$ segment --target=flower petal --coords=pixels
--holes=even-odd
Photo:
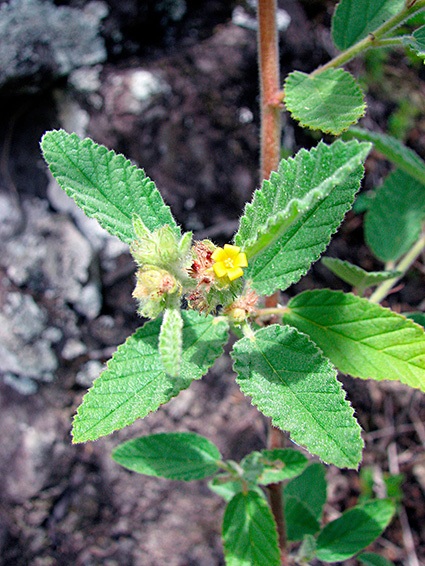
[[[226,253],[227,257],[231,257],[232,258],[236,257],[239,253],[241,248],[238,246],[227,244],[224,245],[224,250]]]
[[[219,278],[223,277],[227,274],[228,270],[225,267],[222,262],[215,262],[212,267],[215,273]]]
[[[235,267],[247,267],[248,263],[247,261],[246,254],[242,252],[243,253],[239,253],[237,257],[235,258],[233,263]]]
[[[232,281],[242,276],[243,276],[243,271],[240,267],[236,267],[236,268],[227,269],[227,274],[230,280],[231,281]]]
[[[224,259],[227,259],[228,255],[221,247],[217,247],[211,256],[214,261],[219,262],[226,260]]]

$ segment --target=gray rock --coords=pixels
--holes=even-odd
[[[52,80],[68,74],[74,69],[84,66],[94,65],[106,60],[106,50],[102,39],[98,34],[100,21],[107,15],[107,9],[102,2],[91,3],[83,10],[62,6],[58,7],[47,0],[12,0],[0,7],[0,89],[6,89],[10,91],[29,91],[35,92],[46,85],[46,80]]]
[[[104,365],[99,362],[95,360],[91,360],[83,365],[81,369],[76,376],[76,383],[84,387],[88,388],[92,386],[94,380],[98,378],[101,372],[105,369]]]

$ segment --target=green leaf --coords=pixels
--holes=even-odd
[[[374,198],[366,214],[364,223],[365,237],[366,242],[376,257],[384,262],[395,261],[407,252],[419,237],[422,229],[422,223],[425,217],[425,186],[414,179],[401,170],[395,170],[385,178],[383,185],[377,190]]]
[[[340,68],[330,68],[316,75],[310,75],[297,71],[291,72],[286,78],[284,87],[285,103],[293,118],[300,122],[301,126],[337,135],[359,120],[364,115],[366,106],[362,90],[352,75],[348,72]]]
[[[180,308],[166,308],[161,326],[158,345],[163,368],[170,377],[177,377],[180,369],[182,353],[182,337],[183,320],[181,314]]]
[[[411,49],[417,56],[421,58],[425,58],[425,26],[423,26],[413,32],[411,36],[403,37],[403,43]]]
[[[357,558],[361,564],[363,564],[366,566],[394,566],[394,564],[390,561],[385,558],[374,553],[369,552],[367,553],[363,553],[357,556]]]
[[[172,480],[180,480],[184,481],[199,480],[214,474],[220,469],[216,462],[221,460],[221,454],[214,444],[202,436],[191,432],[171,432],[155,434],[130,440],[118,446],[112,453],[113,460],[125,467],[139,473],[151,476],[162,477]]]
[[[401,11],[404,5],[404,0],[341,0],[337,6],[332,19],[332,37],[336,47],[342,51],[350,47],[374,31],[394,15]]]
[[[321,532],[317,540],[317,551],[316,555],[319,560],[330,562],[342,561],[348,559],[373,542],[381,534],[391,521],[395,511],[395,504],[390,500],[374,500],[361,506],[357,506],[343,513],[341,517],[327,524]]]
[[[305,535],[302,543],[298,551],[298,556],[301,562],[310,562],[314,557],[316,550],[316,546],[317,546],[315,537],[311,535]]]
[[[329,270],[341,279],[356,288],[360,296],[363,295],[365,290],[370,287],[377,285],[382,282],[396,277],[402,274],[398,272],[390,271],[368,272],[358,266],[336,258],[327,257],[323,257],[321,261]]]
[[[268,485],[272,483],[277,483],[298,476],[305,468],[308,462],[307,458],[299,452],[289,448],[285,449],[263,450],[261,453],[264,466],[263,472],[259,478],[258,483],[262,485]]]
[[[93,440],[118,430],[157,409],[190,385],[193,380],[201,378],[208,370],[220,354],[227,337],[228,326],[225,320],[210,316],[204,317],[193,311],[184,311],[182,315],[184,324],[183,329],[183,353],[179,378],[169,378],[164,370],[157,347],[160,328],[160,319],[147,323],[121,345],[108,364],[107,368],[95,382],[93,386],[85,396],[75,416],[72,434],[74,443],[78,443]]]
[[[208,482],[209,489],[221,497],[227,502],[228,502],[238,493],[244,490],[245,486],[243,485],[242,481],[228,481],[228,474],[219,474]],[[254,491],[260,495],[260,497],[265,498],[265,493],[260,489],[262,488],[250,486],[250,490]]]
[[[324,289],[304,292],[289,300],[288,309],[283,318],[285,322],[308,334],[339,370],[355,377],[363,378],[398,380],[408,385],[425,391],[425,338],[424,329],[412,321],[381,306],[351,294]]]
[[[360,428],[353,415],[353,410],[345,398],[345,394],[336,378],[336,371],[315,345],[306,336],[299,333],[294,328],[272,325],[258,331],[251,337],[246,337],[235,344],[232,356],[235,360],[235,369],[239,375],[237,381],[244,393],[252,397],[252,401],[266,416],[270,416],[274,425],[291,433],[291,437],[296,443],[304,444],[311,453],[316,454],[327,463],[333,463],[340,467],[357,468],[360,461],[363,443],[360,434]]]
[[[254,491],[249,491],[245,493],[238,493],[228,504],[225,511],[223,522],[223,539],[226,562],[227,566],[276,566],[281,566],[276,526],[270,509],[264,498]]]
[[[167,205],[165,205],[160,194],[153,183],[143,171],[132,165],[123,155],[113,152],[89,139],[80,140],[76,134],[69,134],[62,130],[48,132],[42,137],[41,146],[45,159],[49,166],[50,170],[60,185],[85,213],[87,216],[96,218],[101,226],[113,235],[117,236],[123,241],[130,244],[134,238],[132,219],[134,214],[138,215],[149,229],[153,230],[165,224],[172,226],[178,236],[180,232]]]
[[[290,210],[296,201],[300,201],[311,193],[310,205],[296,222],[292,223],[287,231],[265,248],[249,259],[248,266],[245,270],[245,277],[250,280],[253,288],[260,294],[271,294],[279,288],[285,289],[307,272],[312,262],[317,260],[328,244],[332,235],[337,229],[352,204],[363,174],[363,163],[370,149],[370,144],[346,144],[338,140],[329,146],[321,142],[310,151],[302,150],[293,158],[281,161],[278,171],[272,173],[269,181],[264,181],[262,189],[255,191],[252,202],[246,206],[235,241],[245,252],[245,242],[250,246],[256,241],[258,235],[264,234],[270,218],[286,210]],[[319,200],[313,195],[327,195]]]
[[[308,507],[301,502],[297,497],[287,496],[284,501],[285,509],[286,532],[288,541],[302,541],[305,535],[315,535],[320,529],[320,524],[311,512]]]
[[[284,497],[292,497],[300,501],[319,522],[322,516],[322,509],[326,502],[327,492],[327,485],[325,475],[325,470],[323,465],[319,463],[313,463],[306,468],[302,474],[288,482],[284,488]]]
[[[359,140],[372,142],[376,150],[384,155],[388,160],[396,165],[403,171],[423,184],[425,184],[425,161],[421,159],[417,153],[395,138],[385,134],[373,132],[357,127],[351,127],[349,131],[344,134],[344,138],[350,138],[354,137]]]

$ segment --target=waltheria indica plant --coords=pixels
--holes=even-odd
[[[402,45],[425,58],[425,0],[342,0],[336,8],[332,24],[332,37],[341,54],[309,75],[296,71],[289,75],[280,91],[274,0],[258,0],[262,132],[262,175],[266,179],[246,206],[233,242],[220,247],[210,240],[194,241],[190,232],[183,233],[151,180],[121,155],[62,130],[46,132],[40,146],[55,178],[88,216],[96,218],[105,229],[129,245],[137,267],[135,293],[141,315],[149,320],[120,346],[79,407],[73,425],[73,442],[82,443],[114,432],[157,409],[206,373],[223,350],[231,330],[238,338],[231,353],[240,388],[277,429],[289,432],[291,439],[328,464],[356,469],[361,462],[363,443],[359,426],[337,376],[337,370],[363,379],[396,380],[425,392],[425,334],[421,325],[378,304],[424,248],[425,239],[421,234],[425,213],[425,163],[414,152],[389,136],[352,128],[344,136],[359,139],[322,143],[279,163],[279,114],[285,107],[303,126],[338,135],[357,122],[366,110],[362,92],[353,76],[340,67],[366,50]],[[322,527],[320,521],[327,491],[322,463],[309,464],[305,456],[296,450],[278,448],[271,442],[268,449],[247,455],[240,463],[224,461],[215,445],[195,433],[155,434],[124,443],[115,450],[112,457],[127,468],[145,474],[183,480],[213,477],[209,486],[228,501],[222,524],[226,563],[232,566],[272,566],[313,561],[341,561],[357,554],[382,533],[396,509],[391,499],[369,500]],[[325,259],[326,265],[355,288],[353,294],[325,289],[302,292],[284,305],[278,305],[276,293],[297,282],[324,251],[356,198],[372,143],[397,167],[367,206],[366,239],[377,257],[386,263],[386,270],[370,273],[341,260]],[[367,552],[358,557],[363,564],[389,564],[384,558]],[[363,296],[372,286],[379,286],[368,299]],[[269,503],[262,487],[268,485]]]

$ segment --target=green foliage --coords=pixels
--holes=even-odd
[[[179,378],[170,378],[164,370],[157,346],[161,320],[157,320],[147,323],[121,345],[108,363],[108,367],[95,382],[93,386],[85,396],[74,420],[73,429],[73,441],[77,443],[96,439],[126,426],[150,413],[188,387],[193,380],[201,378],[221,353],[227,337],[228,324],[222,319],[215,319],[211,316],[203,317],[192,311],[182,312],[183,322],[183,352]]]
[[[366,566],[395,566],[392,562],[383,557],[371,552],[366,552],[368,553],[363,553],[357,556],[360,563]]]
[[[332,37],[336,47],[342,51],[350,47],[362,39],[375,30],[391,17],[398,13],[403,8],[404,0],[341,0],[337,6],[332,19]]]
[[[254,491],[236,494],[227,505],[223,521],[223,539],[227,566],[276,566],[280,566],[280,554],[275,523],[271,512],[264,498]]]
[[[283,320],[309,335],[338,369],[355,377],[367,378],[398,380],[408,385],[425,391],[425,337],[424,330],[413,322],[400,315],[360,297],[338,291],[324,289],[301,293],[289,301],[288,310]]]
[[[377,190],[366,214],[364,226],[366,242],[376,257],[384,262],[395,261],[405,254],[419,237],[422,229],[422,223],[425,217],[425,186],[414,179],[401,170],[397,169],[387,176],[382,186]]]
[[[244,393],[252,398],[252,402],[267,416],[272,417],[273,425],[290,432],[293,440],[306,446],[310,452],[318,455],[324,461],[342,467],[357,468],[360,461],[363,443],[360,434],[360,429],[353,415],[353,410],[346,399],[340,383],[336,380],[336,372],[330,363],[307,337],[297,332],[294,328],[272,325],[257,331],[252,338],[245,338],[236,343],[232,355],[235,360],[234,367],[238,374],[237,381]]]
[[[182,353],[182,334],[183,322],[179,305],[177,308],[169,308],[165,310],[163,319],[160,330],[158,346],[163,368],[170,377],[177,377],[180,369]]]
[[[261,485],[267,485],[287,480],[299,475],[305,468],[308,462],[307,458],[301,453],[291,449],[275,449],[271,450],[263,450],[261,454],[264,468],[257,482]]]
[[[425,59],[425,26],[423,26],[413,32],[410,36],[403,38],[403,43],[411,49],[416,55],[422,59]]]
[[[328,244],[332,235],[337,229],[352,204],[363,174],[363,163],[370,149],[370,144],[346,143],[338,141],[329,146],[320,141],[318,146],[310,151],[302,150],[293,158],[281,161],[278,171],[272,174],[269,181],[264,181],[262,189],[255,191],[252,202],[246,206],[235,241],[245,252],[245,242],[248,256],[254,248],[257,252],[249,258],[249,264],[245,271],[245,275],[251,282],[252,287],[260,294],[271,294],[277,289],[285,289],[307,272],[312,262],[317,260]],[[264,237],[271,222],[280,217],[283,223],[285,214],[291,216],[294,210],[300,213],[277,237],[272,232],[268,242]],[[258,241],[264,242],[264,246],[261,250],[256,246]]]
[[[361,268],[347,261],[329,257],[323,257],[321,261],[329,270],[341,279],[354,287],[360,296],[362,296],[367,288],[375,286],[382,282],[401,275],[399,272],[391,271],[368,272]]]
[[[326,503],[327,491],[327,486],[325,474],[325,469],[323,465],[317,462],[311,464],[297,477],[288,482],[284,489],[285,498],[294,498],[302,502],[311,514],[319,521],[321,520],[323,507]]]
[[[67,133],[63,130],[47,132],[42,138],[41,147],[46,161],[53,175],[64,190],[83,209],[87,216],[96,218],[101,226],[125,242],[130,244],[134,238],[133,223],[133,214],[138,215],[149,229],[153,230],[167,224],[179,235],[179,230],[171,214],[169,207],[165,205],[160,194],[151,180],[139,169],[131,164],[124,156],[108,150],[104,146],[98,145],[89,139],[80,140],[77,135]]]
[[[112,457],[116,462],[129,469],[139,473],[151,476],[163,477],[172,480],[180,480],[184,481],[199,480],[214,474],[218,471],[217,461],[221,461],[221,454],[215,445],[200,435],[190,432],[171,432],[156,434],[131,440],[120,445],[112,452]]]
[[[400,169],[421,183],[425,185],[425,163],[416,152],[406,146],[401,142],[395,138],[383,133],[372,132],[362,128],[356,127],[352,127],[348,132],[344,133],[344,138],[350,138],[354,137],[359,140],[372,142],[375,149],[384,155],[387,159],[393,163]]]
[[[388,500],[375,500],[355,507],[344,512],[341,517],[327,524],[318,536],[316,557],[320,560],[327,562],[343,561],[351,557],[373,542],[383,531],[387,527],[395,512],[395,506],[393,502]]]
[[[406,312],[408,313],[403,313],[406,318],[408,318],[412,320],[423,327],[425,327],[425,313],[421,312]]]
[[[293,118],[300,122],[301,126],[337,135],[359,120],[364,114],[366,106],[362,90],[352,75],[343,69],[330,68],[316,75],[310,75],[297,71],[290,73],[286,79],[284,89],[286,107],[290,111]]]

